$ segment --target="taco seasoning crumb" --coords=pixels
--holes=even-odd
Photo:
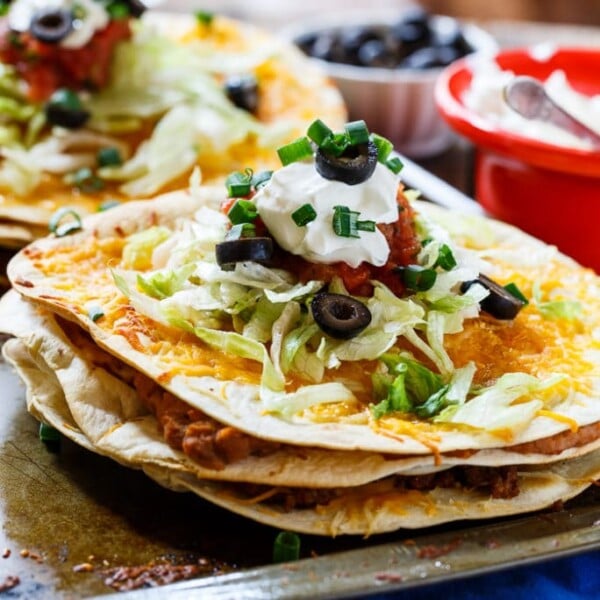
[[[5,548],[2,554],[2,558],[5,559],[9,558],[11,555],[11,551],[9,548]]]

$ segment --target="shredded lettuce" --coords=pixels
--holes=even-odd
[[[542,380],[524,373],[509,373],[500,377],[495,384],[479,391],[476,396],[452,410],[439,416],[436,420],[443,422],[458,423],[485,430],[489,432],[504,432],[508,431],[515,434],[527,427],[544,403],[539,398],[515,403],[518,399],[549,389],[565,380],[566,376],[561,374],[556,374]]]
[[[146,276],[139,274],[137,276],[137,283],[140,289],[148,295],[154,298],[163,299],[171,296],[181,289],[192,273],[195,269],[194,265],[189,264],[174,270],[170,270],[156,271]]]
[[[144,270],[152,267],[152,254],[155,248],[167,239],[171,235],[171,231],[167,228],[162,226],[154,226],[133,234],[127,238],[127,242],[123,249],[122,258],[122,264],[124,268],[131,269]]]
[[[580,319],[583,313],[583,307],[579,301],[567,300],[543,300],[539,281],[534,283],[532,291],[534,301],[538,309],[544,318],[553,320],[557,319],[572,320]]]

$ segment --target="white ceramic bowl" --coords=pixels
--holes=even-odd
[[[371,67],[342,64],[314,58],[338,86],[347,105],[350,119],[365,119],[370,130],[391,139],[399,153],[414,158],[422,158],[438,154],[449,147],[453,139],[453,133],[438,113],[434,100],[435,83],[443,68],[415,69]],[[333,15],[306,20],[282,30],[282,35],[293,41],[309,33],[325,33],[356,25],[383,26],[397,21],[402,15],[402,11],[380,13],[373,12],[368,13],[360,12]],[[462,32],[468,43],[478,52],[494,53],[497,49],[497,44],[492,36],[480,28],[468,23],[461,23]],[[436,27],[442,27],[452,21],[449,17],[433,15],[432,20]]]

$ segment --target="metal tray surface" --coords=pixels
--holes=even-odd
[[[303,535],[301,561],[273,566],[271,556],[276,530],[229,513],[190,494],[180,494],[161,488],[143,474],[87,451],[63,439],[58,452],[51,452],[38,438],[38,424],[25,410],[25,389],[7,364],[0,362],[0,522],[0,585],[11,577],[19,577],[19,584],[1,595],[10,599],[51,598],[64,599],[103,596],[115,592],[106,582],[118,567],[133,567],[165,562],[197,567],[197,578],[162,587],[118,594],[122,598],[150,599],[167,597],[270,598],[328,598],[381,593],[581,551],[600,547],[600,489],[595,487],[559,511],[483,524],[459,523],[418,532],[406,530],[365,539],[345,536],[334,539]]]

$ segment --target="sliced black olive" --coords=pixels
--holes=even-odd
[[[251,75],[246,75],[242,76],[232,76],[225,81],[224,88],[228,98],[234,105],[251,113],[255,112],[258,106],[258,86],[255,77]]]
[[[232,240],[227,240],[217,244],[215,249],[217,262],[223,270],[233,270],[236,263],[249,261],[256,262],[268,262],[272,256],[273,252],[273,240],[268,237],[249,237]]]
[[[366,305],[352,297],[341,294],[322,292],[315,296],[311,304],[311,308],[314,320],[324,333],[338,339],[349,339],[359,334],[371,323],[372,315]]]
[[[481,301],[481,309],[497,319],[506,320],[510,320],[515,318],[521,309],[525,306],[525,302],[511,294],[506,289],[481,273],[477,279],[465,282],[461,286],[461,292],[466,292],[473,284],[478,284],[490,291],[489,295]]]
[[[378,67],[384,67],[388,65],[389,61],[389,52],[384,42],[380,40],[370,40],[360,46],[357,57],[360,64],[365,66]]]
[[[70,10],[58,8],[45,8],[36,12],[32,18],[29,29],[32,36],[42,42],[53,44],[59,43],[70,33],[73,28],[73,15]]]
[[[317,150],[315,160],[316,168],[320,175],[327,179],[340,181],[350,185],[355,185],[367,180],[373,173],[377,164],[378,151],[376,146],[371,140],[367,143],[348,147],[341,156],[336,156],[320,148]]]
[[[90,118],[90,113],[84,109],[79,97],[74,91],[67,89],[59,89],[54,92],[45,105],[45,113],[47,121],[51,124],[71,129],[80,127]]]

